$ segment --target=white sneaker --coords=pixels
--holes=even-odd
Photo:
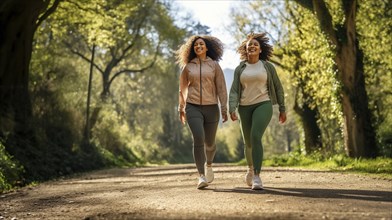
[[[210,183],[214,180],[214,175],[211,164],[209,167],[206,162],[205,164],[205,174],[207,182]]]
[[[256,175],[253,177],[252,190],[259,190],[263,189],[262,182],[259,176],[257,175]]]
[[[203,175],[199,177],[198,186],[197,184],[197,189],[202,189],[208,186],[207,180],[206,179],[204,175]]]
[[[248,186],[252,186],[252,183],[254,175],[254,171],[253,167],[248,167],[247,173],[246,173],[245,177],[245,181]]]

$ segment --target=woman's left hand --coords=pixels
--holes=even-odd
[[[231,113],[230,116],[233,122],[234,121],[238,120],[238,118],[235,111]]]

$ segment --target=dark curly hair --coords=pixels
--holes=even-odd
[[[222,59],[224,47],[222,42],[217,38],[212,36],[202,35],[194,35],[189,38],[176,52],[177,62],[182,67],[183,67],[193,59],[197,56],[194,51],[193,46],[196,40],[202,38],[205,42],[208,50],[206,55],[212,59],[216,61],[218,61]]]
[[[260,33],[254,34],[256,33],[252,33],[247,35],[247,39],[243,41],[237,49],[237,51],[240,55],[240,59],[242,60],[246,60],[248,59],[247,55],[246,46],[248,41],[254,39],[258,41],[260,45],[261,51],[260,56],[259,54],[259,59],[267,61],[272,57],[273,48],[272,45],[268,44],[269,39],[266,35],[268,34],[266,33]]]

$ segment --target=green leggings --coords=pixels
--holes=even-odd
[[[253,165],[255,174],[259,174],[261,170],[262,163],[263,157],[263,152],[262,137],[272,117],[273,111],[271,101],[266,101],[248,106],[239,106],[238,110],[240,117],[242,134],[245,145],[244,151],[247,162],[249,167]]]

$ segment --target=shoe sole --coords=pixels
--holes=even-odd
[[[252,190],[263,190],[263,187],[261,186],[252,186]]]
[[[197,187],[197,189],[202,189],[208,186],[208,184],[203,182],[204,183],[200,183]]]

